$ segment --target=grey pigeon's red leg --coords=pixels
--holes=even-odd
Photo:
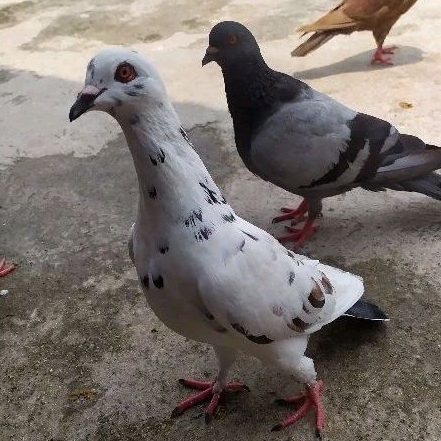
[[[386,57],[383,55],[389,55],[394,54],[394,53],[398,46],[382,47],[381,46],[377,48],[372,57],[371,64],[375,64],[377,63],[379,64],[392,65],[394,64],[391,59],[391,57]]]
[[[310,218],[305,222],[304,226],[300,229],[293,228],[285,225],[285,229],[290,233],[288,234],[277,238],[282,244],[290,242],[294,242],[294,246],[298,249],[303,247],[306,241],[318,228],[316,225],[314,225],[315,218]]]
[[[300,205],[295,209],[284,207],[281,208],[281,211],[286,214],[276,217],[273,219],[272,223],[276,223],[281,222],[287,220],[293,220],[293,224],[306,220],[304,217],[308,210],[306,199],[303,199]]]
[[[177,405],[174,409],[171,416],[174,417],[181,415],[182,413],[200,403],[210,400],[210,402],[205,410],[205,420],[208,425],[215,412],[218,407],[221,397],[224,392],[232,392],[249,391],[249,388],[245,385],[235,382],[226,384],[222,389],[215,386],[216,382],[206,382],[190,379],[180,379],[179,382],[189,388],[196,389],[202,391],[189,397]]]
[[[4,258],[0,260],[0,277],[6,276],[8,274],[13,271],[16,267],[15,263],[8,266],[6,266],[5,261],[5,259]]]
[[[279,431],[293,424],[303,418],[311,408],[315,408],[316,416],[315,424],[317,437],[320,438],[324,427],[324,423],[325,419],[323,407],[320,396],[323,389],[324,384],[322,380],[321,380],[312,385],[307,385],[305,394],[299,396],[289,397],[285,399],[280,399],[276,401],[281,404],[302,404],[299,408],[285,419],[273,427],[271,431]]]

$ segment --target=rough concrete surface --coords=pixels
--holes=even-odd
[[[247,383],[252,393],[229,396],[210,426],[204,424],[199,407],[174,420],[168,418],[174,405],[187,394],[175,381],[182,376],[213,377],[217,368],[210,348],[187,340],[167,330],[146,306],[127,252],[127,234],[136,210],[137,188],[131,157],[115,122],[98,112],[69,125],[67,113],[82,83],[87,62],[97,50],[112,44],[131,45],[155,62],[182,119],[204,161],[238,214],[275,234],[283,228],[269,223],[279,206],[299,203],[299,199],[253,177],[243,166],[235,150],[220,70],[215,66],[200,67],[210,27],[222,18],[243,21],[255,32],[268,63],[303,80],[354,108],[391,120],[402,132],[413,133],[432,143],[441,144],[441,11],[437,0],[419,1],[396,25],[385,42],[399,45],[393,68],[371,67],[368,63],[375,42],[369,32],[339,37],[304,59],[292,59],[288,53],[300,42],[294,28],[324,12],[335,3],[328,0],[253,0],[171,1],[61,0],[20,1],[0,0],[0,254],[19,264],[18,270],[0,282],[10,293],[0,298],[0,441],[203,440],[313,440],[312,417],[281,433],[268,432],[288,411],[273,404],[274,398],[300,390],[297,381],[249,358],[240,357],[230,377]],[[379,326],[339,320],[312,337],[308,351],[326,385],[324,403],[327,415],[326,439],[338,441],[369,440],[412,440],[435,441],[441,440],[441,348],[440,203],[420,195],[385,192],[375,194],[358,190],[325,201],[319,232],[304,249],[307,254],[355,272],[365,278],[366,296],[391,314],[391,322]]]

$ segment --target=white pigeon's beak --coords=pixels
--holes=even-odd
[[[83,90],[79,93],[76,101],[71,108],[69,113],[69,117],[70,123],[76,119],[84,113],[94,106],[94,102],[97,97],[104,92],[105,92],[106,88],[101,89],[101,90],[92,85],[88,85],[83,88]]]

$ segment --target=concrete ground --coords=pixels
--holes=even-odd
[[[0,254],[19,264],[17,271],[0,282],[10,293],[0,298],[0,440],[34,441],[251,440],[313,440],[312,417],[279,434],[268,430],[288,412],[272,404],[275,397],[300,390],[295,380],[242,356],[232,371],[232,378],[246,382],[252,393],[229,397],[210,427],[204,424],[199,407],[174,420],[168,418],[174,405],[187,394],[175,381],[182,376],[212,377],[217,369],[211,349],[176,335],[164,327],[146,305],[127,253],[127,233],[136,213],[137,189],[131,158],[115,122],[98,112],[69,125],[67,112],[82,84],[87,62],[101,47],[117,44],[131,45],[154,61],[164,77],[169,92],[204,161],[238,214],[275,234],[283,227],[270,225],[278,206],[299,203],[299,199],[253,177],[242,165],[235,150],[220,70],[214,65],[200,68],[210,26],[223,19],[241,20],[255,32],[269,65],[294,75],[352,107],[392,121],[401,131],[417,135],[429,142],[441,144],[441,11],[437,0],[420,1],[395,25],[386,42],[399,45],[393,68],[371,67],[368,63],[375,42],[369,32],[336,38],[306,58],[293,60],[288,53],[300,42],[294,28],[316,17],[335,3],[328,0],[248,0],[174,1],[58,0],[22,1],[0,0],[0,233]],[[387,192],[376,194],[358,190],[325,201],[319,232],[304,249],[307,254],[355,272],[365,278],[366,296],[391,314],[391,323],[376,326],[339,320],[312,337],[309,351],[326,386],[324,400],[327,416],[326,440],[413,440],[436,441],[441,440],[441,346],[440,203],[420,195]]]

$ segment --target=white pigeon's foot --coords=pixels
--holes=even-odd
[[[5,260],[4,258],[0,260],[0,277],[6,276],[8,274],[12,272],[16,267],[15,263],[7,266],[5,262]]]
[[[316,419],[315,423],[316,429],[316,434],[317,438],[321,438],[322,433],[324,426],[324,419],[325,421],[323,406],[321,402],[321,395],[324,385],[323,381],[321,380],[312,385],[307,385],[305,394],[299,396],[295,396],[277,400],[279,404],[302,404],[296,411],[281,422],[273,427],[271,431],[279,431],[293,424],[303,418],[311,408],[315,408],[316,414]]]
[[[288,234],[277,238],[282,244],[290,242],[294,242],[294,249],[299,249],[303,247],[306,241],[318,228],[314,223],[315,219],[308,219],[302,228],[298,229],[287,226],[284,228],[290,233]]]
[[[395,64],[392,61],[391,57],[384,56],[387,55],[392,55],[398,47],[396,46],[390,46],[388,47],[381,47],[377,48],[372,57],[371,64],[380,64],[391,65]]]
[[[214,415],[219,404],[221,397],[224,392],[233,392],[250,391],[247,386],[240,383],[229,383],[223,388],[219,390],[215,390],[215,382],[207,382],[190,379],[180,379],[179,382],[186,387],[193,389],[201,390],[201,392],[191,396],[179,403],[174,409],[171,416],[174,417],[181,415],[182,413],[200,403],[210,400],[210,402],[205,410],[205,421],[208,425]]]

